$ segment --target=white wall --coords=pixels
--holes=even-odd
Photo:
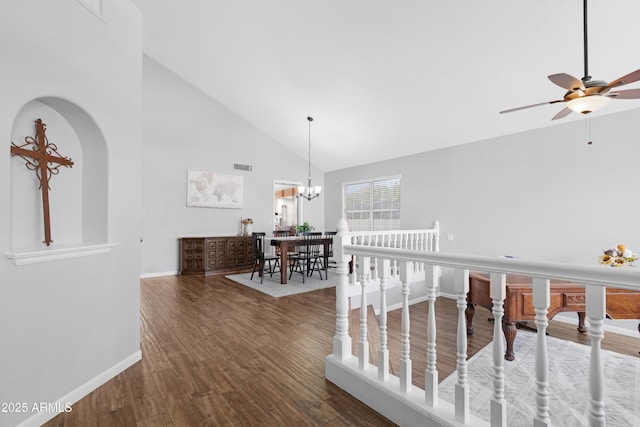
[[[77,1],[9,0],[0,3],[0,62],[3,68],[0,83],[0,139],[5,145],[0,154],[0,402],[24,402],[29,405],[26,413],[0,413],[0,426],[12,426],[27,419],[28,425],[37,425],[58,414],[32,412],[32,403],[74,401],[139,358],[140,172],[142,41],[142,17],[129,1],[103,2],[103,18],[98,18]],[[63,100],[60,104],[73,104],[88,114],[99,128],[106,142],[109,157],[102,163],[108,166],[108,212],[93,212],[108,219],[108,241],[118,243],[108,254],[18,266],[4,255],[11,252],[10,194],[19,174],[11,175],[10,144],[14,122],[23,107],[35,99]],[[81,233],[104,238],[105,234],[73,230],[73,237],[58,235],[62,242],[77,242]],[[61,176],[51,184],[54,190],[63,188],[65,179]],[[66,141],[52,139],[64,155]],[[86,129],[75,128],[80,142]],[[60,214],[61,206],[55,205],[52,217]],[[36,187],[24,190],[36,195],[40,191]],[[51,231],[66,233],[63,227]],[[55,234],[52,249],[57,246]],[[92,212],[89,207],[82,215]]]
[[[237,235],[240,231],[240,219],[249,217],[254,220],[253,231],[271,232],[273,228],[274,206],[274,181],[301,182],[306,180],[308,164],[306,159],[301,158],[218,102],[199,91],[152,59],[144,56],[143,106],[143,158],[142,163],[143,219],[142,275],[174,274],[178,269],[178,237],[192,235]],[[187,170],[205,171],[244,176],[244,203],[242,209],[224,209],[193,207],[186,207]],[[324,222],[324,195],[312,201],[303,200],[303,220],[315,225],[320,231]],[[252,172],[233,170],[234,163],[253,166]],[[323,185],[321,172],[313,167],[314,184]],[[309,113],[302,111],[299,118],[304,121]],[[306,133],[300,137],[305,142]]]
[[[625,112],[591,117],[593,145],[586,145],[585,123],[581,120],[521,134],[511,135],[369,165],[332,172],[325,175],[326,194],[326,226],[334,225],[341,215],[341,183],[371,177],[401,174],[402,229],[428,228],[436,218],[441,224],[441,251],[487,255],[510,255],[531,259],[578,263],[595,264],[602,250],[623,243],[640,253],[640,236],[637,219],[640,215],[640,199],[638,195],[638,160],[640,156],[640,109]],[[451,292],[449,277],[444,274],[442,292]],[[447,241],[447,234],[453,235],[454,241]]]

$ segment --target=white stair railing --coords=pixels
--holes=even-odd
[[[440,230],[438,221],[434,221],[433,227],[429,229],[407,230],[365,231],[349,232],[348,244],[360,246],[386,248],[394,248],[421,251],[439,251],[439,240]],[[364,282],[369,285],[366,289],[370,291],[377,291],[379,287],[380,275],[375,257],[370,259],[354,260],[354,264],[350,278],[349,283],[354,286],[350,288],[349,295],[356,295],[361,291],[357,286]],[[387,280],[387,288],[401,285],[400,270],[400,264],[395,260],[390,260],[389,276]],[[423,280],[425,272],[423,263],[408,263],[411,267],[410,273],[407,278],[409,282]]]
[[[501,326],[504,308],[506,274],[526,275],[532,278],[535,323],[538,328],[535,371],[531,373],[535,380],[535,414],[531,423],[536,426],[550,426],[548,360],[545,331],[548,324],[549,291],[550,279],[557,279],[585,285],[586,315],[590,323],[591,347],[589,370],[589,392],[588,421],[590,426],[605,426],[604,382],[600,346],[603,335],[607,287],[640,291],[640,275],[632,269],[620,269],[529,261],[520,259],[451,254],[378,245],[353,244],[353,236],[348,232],[345,220],[340,221],[334,243],[334,252],[337,263],[338,284],[336,290],[336,332],[333,342],[333,353],[326,357],[325,377],[399,425],[472,426],[507,426],[506,409],[509,404],[505,399],[504,349]],[[469,411],[469,390],[467,374],[467,329],[464,315],[470,270],[490,272],[490,296],[493,302],[494,335],[501,338],[493,340],[492,381],[493,394],[490,403],[490,421],[484,421]],[[438,281],[438,271],[440,267],[454,268],[454,288],[458,313],[456,381],[453,404],[438,399],[435,306],[435,293]],[[426,278],[431,278],[428,293],[429,314],[428,318],[427,365],[425,372],[425,391],[411,384],[409,305],[410,277],[416,264],[422,265]],[[401,361],[400,378],[389,372],[385,296],[391,265],[396,265],[402,289]],[[379,289],[381,293],[380,342],[378,353],[378,366],[369,366],[366,307],[367,302],[364,279],[368,265],[375,265],[380,279]],[[349,294],[348,263],[353,257],[362,266],[357,273],[362,280],[360,331],[358,356],[351,354],[351,338],[348,333],[348,302]]]

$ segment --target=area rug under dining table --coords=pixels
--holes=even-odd
[[[329,274],[329,278],[321,280],[316,272],[310,277],[305,277],[305,283],[302,283],[301,275],[297,273],[285,284],[280,284],[280,273],[274,273],[272,277],[265,272],[263,283],[260,283],[260,278],[256,272],[254,276],[251,281],[251,273],[228,275],[225,277],[235,282],[264,293],[274,297],[282,297],[326,288],[335,287],[337,283],[337,275],[333,274]]]
[[[589,346],[547,336],[548,354],[553,355],[549,360],[549,370],[550,416],[552,424],[556,426],[588,426],[587,414],[588,392]],[[607,426],[631,426],[640,427],[640,358],[602,350],[605,390],[605,414]],[[536,333],[520,329],[514,344],[516,358],[513,362],[505,361],[505,398],[507,402],[507,423],[508,427],[531,426],[535,411],[535,359]],[[468,374],[470,394],[470,412],[489,421],[490,403],[493,394],[492,377],[492,344],[490,344],[468,360]],[[455,372],[440,383],[439,395],[442,400],[453,403],[454,389],[457,378]]]

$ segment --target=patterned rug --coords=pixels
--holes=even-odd
[[[590,347],[583,345],[547,336],[548,354],[553,355],[549,361],[550,405],[550,416],[552,424],[556,426],[587,426],[588,382],[588,367]],[[605,413],[607,426],[631,426],[640,427],[640,358],[602,350],[602,362],[604,366],[605,388]],[[505,361],[505,398],[508,404],[507,413],[507,423],[508,427],[523,426],[531,426],[535,411],[535,355],[536,333],[519,329],[514,344],[516,360],[511,362]],[[492,382],[492,351],[490,343],[468,361],[468,370],[471,400],[470,411],[476,415],[488,421],[490,412],[490,400],[493,393]],[[453,373],[440,384],[439,397],[453,404],[454,388],[457,374]]]
[[[267,272],[261,285],[257,272],[251,281],[251,273],[238,274],[224,276],[231,280],[274,297],[284,297],[289,295],[298,294],[331,287],[335,287],[337,283],[337,276],[334,271],[330,270],[329,275],[329,281],[323,278],[321,281],[316,271],[311,277],[305,277],[305,283],[302,283],[302,276],[298,273],[294,273],[291,279],[289,279],[287,284],[280,284],[280,273],[275,273],[271,278]]]

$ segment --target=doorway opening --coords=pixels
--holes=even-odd
[[[274,230],[286,230],[300,223],[302,217],[301,206],[298,195],[298,187],[302,183],[295,181],[276,181],[274,183],[274,219],[273,217]]]

